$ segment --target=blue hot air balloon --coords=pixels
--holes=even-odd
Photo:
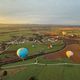
[[[17,50],[17,55],[21,58],[23,59],[27,57],[29,52],[28,48],[21,48]]]

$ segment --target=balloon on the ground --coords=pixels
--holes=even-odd
[[[50,43],[48,46],[48,48],[52,48],[53,47]]]
[[[69,58],[75,54],[71,51],[67,51],[66,54],[67,57]]]
[[[21,48],[17,50],[17,53],[18,57],[22,58],[23,59],[27,57],[29,52],[27,48]]]

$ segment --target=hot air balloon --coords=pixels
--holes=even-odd
[[[17,53],[18,57],[22,58],[20,59],[24,59],[28,56],[29,50],[28,52],[28,48],[21,48],[17,50]]]
[[[66,32],[63,31],[62,34],[64,37],[66,34]]]
[[[69,58],[75,54],[71,51],[67,51],[66,54],[67,57]]]
[[[48,46],[49,49],[53,47],[50,43]]]

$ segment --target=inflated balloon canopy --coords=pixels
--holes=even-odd
[[[17,53],[18,57],[22,58],[23,59],[27,57],[29,52],[28,48],[21,48],[17,50]]]
[[[66,32],[63,31],[62,34],[65,35],[66,35]]]
[[[66,54],[67,57],[69,58],[75,54],[71,51],[67,51]]]

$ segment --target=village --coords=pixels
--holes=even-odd
[[[76,44],[77,40],[80,44],[80,36],[78,35],[73,34],[67,35],[63,32],[62,35],[53,34],[47,33],[46,34],[40,33],[35,33],[31,36],[26,37],[28,36],[10,36],[12,37],[11,40],[5,41],[0,42],[0,51],[4,51],[8,46],[15,44],[15,45],[22,44],[29,42],[33,43],[33,44],[37,43],[41,43],[39,44],[44,43],[48,43],[46,42],[55,43],[57,41],[61,40],[65,40],[66,43],[70,43],[73,42],[74,43],[75,42]]]

